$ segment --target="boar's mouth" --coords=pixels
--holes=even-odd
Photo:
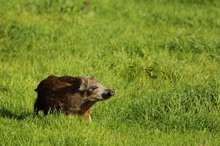
[[[115,94],[115,91],[113,90],[107,90],[106,92],[102,94],[102,98],[104,99],[108,99]]]

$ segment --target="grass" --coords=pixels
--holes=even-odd
[[[89,9],[85,14],[82,10],[84,3],[67,0],[42,1],[14,0],[5,1],[1,0],[0,5],[0,128],[0,145],[211,145],[220,145],[220,62],[220,18],[219,13],[220,2],[213,0],[207,1],[175,0],[140,1],[92,0]],[[40,81],[52,74],[58,75],[87,76],[95,76],[104,86],[116,89],[116,96],[109,100],[95,105],[92,116],[93,122],[89,123],[76,116],[50,115],[46,117],[42,115],[38,118],[33,118],[33,105],[37,95],[34,91]]]

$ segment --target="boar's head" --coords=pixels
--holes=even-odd
[[[115,91],[110,89],[108,89],[98,82],[95,77],[87,78],[83,77],[79,77],[81,78],[81,81],[79,89],[80,92],[83,92],[87,99],[91,101],[99,101],[108,99],[115,94]]]

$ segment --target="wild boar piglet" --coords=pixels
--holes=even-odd
[[[52,75],[45,79],[40,82],[38,86],[35,90],[37,93],[37,98],[34,105],[34,112],[36,116],[40,110],[44,110],[43,111],[46,116],[49,112],[59,111],[64,113],[73,115],[76,114],[82,116],[86,119],[91,120],[90,111],[91,113],[91,108],[96,102],[101,101],[108,99],[114,95],[116,91],[109,89],[108,89],[98,82],[95,77],[87,78],[89,77],[82,77],[62,76],[60,77]]]

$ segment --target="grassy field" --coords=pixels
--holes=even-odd
[[[15,145],[55,145],[59,145],[120,146],[170,145],[215,146],[220,145],[220,6],[220,2],[216,0],[205,1],[201,0],[131,0],[127,1],[109,0],[91,0],[91,5],[87,11],[83,12],[84,1],[58,0],[0,0],[0,140],[0,145],[4,146]],[[92,116],[93,122],[89,123],[76,116],[66,116],[62,114],[45,116],[41,114],[39,118],[33,117],[33,105],[37,95],[34,91],[40,81],[51,74],[58,75],[87,76],[95,76],[105,86],[116,90],[116,96],[106,101],[101,102],[94,106]]]

